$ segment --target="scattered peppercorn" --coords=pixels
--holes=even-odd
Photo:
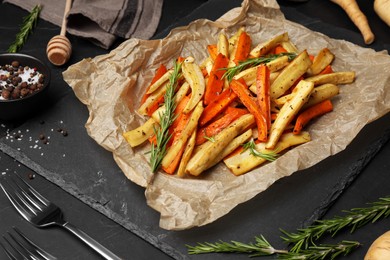
[[[68,136],[68,132],[65,130],[61,128],[57,128],[57,130],[56,131],[60,133],[65,137]]]

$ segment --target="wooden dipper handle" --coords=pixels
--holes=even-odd
[[[64,12],[61,29],[60,35],[54,36],[49,42],[46,50],[47,56],[50,62],[55,65],[60,66],[66,63],[69,59],[71,55],[72,49],[71,44],[69,40],[66,36],[67,19],[67,15],[70,9],[73,0],[66,0],[65,10]]]

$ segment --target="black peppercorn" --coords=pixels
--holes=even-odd
[[[38,71],[37,68],[31,68],[27,66],[22,66],[19,61],[14,61],[10,63],[12,64],[0,65],[0,70],[2,70],[0,77],[0,82],[2,86],[3,90],[2,91],[0,86],[0,92],[1,98],[6,100],[23,98],[32,94],[36,91],[38,91],[44,87],[45,76]]]
[[[14,61],[11,63],[12,67],[17,68],[19,67],[19,62],[18,61]]]

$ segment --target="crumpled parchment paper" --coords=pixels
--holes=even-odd
[[[215,22],[207,20],[197,20],[184,27],[174,29],[166,38],[159,40],[149,40],[129,39],[108,54],[83,60],[69,67],[63,74],[64,79],[73,89],[77,97],[88,107],[90,115],[86,125],[87,132],[97,143],[113,153],[113,157],[128,179],[145,188],[146,202],[161,214],[160,227],[169,230],[180,230],[208,224],[225,215],[237,205],[249,200],[272,185],[277,180],[309,167],[330,156],[342,151],[354,138],[365,125],[389,112],[390,108],[390,57],[387,53],[361,47],[345,41],[331,39],[323,34],[311,31],[300,25],[286,20],[280,10],[275,0],[245,0],[240,8],[233,9]],[[309,53],[315,54],[324,47],[329,48],[336,56],[333,66],[335,71],[356,71],[356,80],[353,84],[341,85],[341,92],[334,100],[334,111],[322,117],[308,129],[312,137],[312,141],[292,149],[276,160],[239,177],[233,176],[222,163],[203,173],[199,178],[180,178],[162,173],[152,174],[149,165],[148,144],[132,149],[121,135],[124,132],[135,128],[147,120],[136,113],[142,96],[155,71],[161,63],[170,67],[178,56],[193,56],[199,64],[207,55],[206,48],[207,44],[216,43],[218,34],[222,31],[231,36],[243,24],[251,35],[253,44],[265,41],[283,32],[288,32],[291,40],[301,50],[307,49]]]

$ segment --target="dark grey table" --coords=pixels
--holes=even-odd
[[[158,227],[158,213],[146,206],[143,188],[127,181],[113,160],[111,154],[99,147],[87,134],[83,126],[88,116],[87,110],[74,96],[71,90],[62,79],[61,74],[64,69],[51,66],[52,73],[51,102],[46,105],[47,109],[31,119],[14,122],[0,122],[0,172],[15,172],[26,179],[30,184],[63,209],[67,220],[80,228],[117,254],[125,259],[247,259],[247,256],[218,254],[195,256],[188,256],[184,245],[207,241],[228,240],[252,241],[255,235],[263,234],[276,247],[285,247],[280,239],[279,228],[291,231],[311,223],[316,218],[325,218],[343,214],[342,210],[363,206],[381,197],[389,195],[390,145],[388,141],[390,134],[390,114],[366,126],[346,150],[310,168],[278,181],[267,190],[246,203],[240,205],[226,216],[209,225],[185,231],[173,232],[162,230]],[[316,0],[300,3],[279,0],[279,4],[288,19],[337,39],[344,39],[365,47],[359,33],[341,9],[328,1]],[[69,234],[56,228],[36,229],[19,216],[4,195],[0,192],[0,235],[15,225],[59,259],[101,259],[98,255]],[[154,38],[162,38],[174,27],[187,24],[196,18],[216,19],[232,8],[240,5],[241,1],[211,0],[184,1],[165,0],[162,20]],[[387,230],[390,223],[388,218],[377,223],[368,225],[351,234],[345,230],[335,237],[336,241],[344,239],[361,241],[364,245],[350,255],[348,259],[361,259],[372,240]],[[17,7],[2,3],[0,21],[0,51],[5,52],[17,31],[21,18],[26,12]],[[59,28],[40,19],[34,33],[29,39],[22,51],[45,60],[45,47],[49,39],[58,33]],[[368,16],[377,40],[370,48],[390,51],[390,29],[374,13],[368,1],[358,1]],[[80,38],[71,37],[74,50],[70,64],[77,62],[83,58],[96,56],[107,52]],[[40,132],[51,136],[51,143],[46,146],[38,143],[42,150],[32,150],[27,140],[31,139],[35,141]],[[25,142],[9,142],[13,134],[21,132]],[[107,196],[117,186],[119,194],[124,194],[130,198]],[[59,127],[66,128],[70,134],[65,138],[55,131]],[[130,218],[126,220],[114,214],[112,210],[125,213]],[[32,173],[36,176],[31,181],[27,176]],[[102,176],[111,180],[100,183]],[[84,189],[80,190],[76,183],[82,183]],[[5,255],[0,250],[0,259],[5,259]],[[323,242],[333,242],[329,237]],[[123,40],[118,40],[114,48]]]

